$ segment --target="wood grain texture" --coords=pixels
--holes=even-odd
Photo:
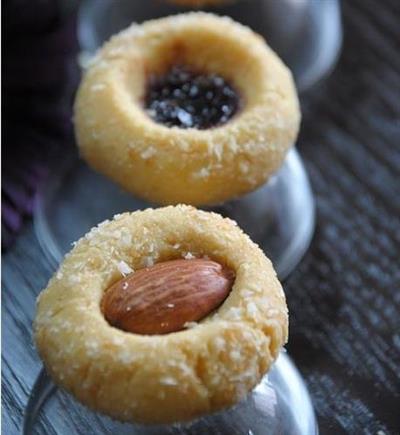
[[[400,264],[400,60],[399,51],[400,1],[351,0],[342,2],[344,18],[344,49],[336,70],[328,80],[308,94],[303,102],[304,117],[299,149],[305,160],[317,199],[317,230],[309,251],[297,270],[290,276],[285,285],[291,316],[291,332],[288,350],[306,379],[317,411],[321,434],[395,434],[400,432]],[[3,433],[9,435],[16,434],[20,430],[24,405],[34,380],[31,374],[39,370],[39,361],[32,344],[31,329],[35,296],[45,284],[51,273],[29,225],[14,247],[3,259],[2,337],[3,341],[2,415]]]
[[[308,383],[319,418],[322,434],[345,432],[355,434],[400,433],[400,295],[399,289],[400,279],[400,112],[399,3],[386,1],[378,5],[370,0],[343,2],[344,24],[344,49],[336,69],[330,78],[303,101],[303,123],[299,149],[305,159],[317,200],[317,230],[309,251],[297,271],[290,276],[285,286],[291,317],[289,352],[299,366]]]

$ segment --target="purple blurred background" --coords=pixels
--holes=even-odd
[[[73,135],[71,119],[71,111],[74,91],[79,77],[79,71],[76,61],[78,46],[76,34],[76,14],[74,10],[66,10],[62,3],[55,0],[30,1],[26,0],[10,0],[3,3],[2,23],[3,27],[2,100],[2,229],[2,250],[7,249],[21,230],[25,219],[31,216],[36,193],[41,183],[45,182],[48,169],[63,158],[63,149],[73,145]]]

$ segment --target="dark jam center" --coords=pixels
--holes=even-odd
[[[146,111],[154,121],[172,127],[205,129],[223,124],[233,117],[239,108],[239,98],[237,93],[231,85],[221,77],[215,74],[202,74],[194,72],[184,67],[174,67],[166,74],[162,76],[154,76],[150,78],[148,90],[145,101]]]

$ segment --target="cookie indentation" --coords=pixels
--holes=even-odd
[[[145,103],[146,111],[153,120],[170,127],[206,129],[218,126],[226,123],[237,113],[240,107],[240,98],[238,93],[231,84],[222,77],[216,74],[205,74],[193,71],[183,66],[175,66],[162,76],[150,76]]]

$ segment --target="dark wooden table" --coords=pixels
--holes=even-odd
[[[373,0],[347,0],[343,2],[344,26],[344,49],[336,69],[330,78],[306,96],[303,102],[303,125],[298,147],[305,160],[317,200],[317,229],[309,251],[298,268],[285,283],[291,318],[291,332],[288,350],[306,379],[314,402],[322,434],[394,434],[400,431],[400,141],[400,2],[396,0],[377,2]],[[34,235],[32,225],[28,224],[15,245],[3,258],[2,338],[3,342],[2,414],[3,434],[16,434],[20,430],[24,406],[40,364],[32,343],[31,326],[36,295],[46,283],[51,273]]]

